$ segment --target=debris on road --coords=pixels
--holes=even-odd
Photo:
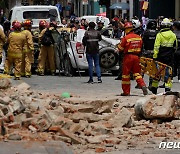
[[[15,87],[10,87],[8,81],[2,81],[3,85],[6,82],[8,86],[5,88],[0,88],[0,108],[1,140],[16,140],[39,141],[44,141],[53,140],[62,141],[72,145],[75,151],[79,153],[87,152],[87,150],[95,152],[106,152],[120,149],[139,148],[143,148],[146,146],[152,147],[156,146],[155,142],[159,143],[164,140],[178,140],[180,137],[180,114],[179,98],[174,95],[168,95],[156,96],[152,95],[141,98],[137,96],[121,97],[119,99],[103,100],[89,100],[73,97],[67,98],[63,98],[58,94],[33,91],[28,84],[22,83]],[[0,85],[0,87],[5,87],[5,86]]]

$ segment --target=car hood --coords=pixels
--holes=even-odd
[[[102,35],[102,40],[108,43],[109,44],[111,44],[115,46],[116,45],[119,43],[120,43],[120,39],[118,39],[108,38]]]

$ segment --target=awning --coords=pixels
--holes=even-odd
[[[125,10],[129,10],[129,4],[124,2],[120,2],[122,3],[115,3],[108,8],[113,9]]]

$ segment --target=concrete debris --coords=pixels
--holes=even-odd
[[[7,78],[0,78],[0,89],[6,89],[11,87],[11,80]]]
[[[166,139],[173,140],[179,139],[180,135],[180,116],[179,99],[176,95],[148,96],[139,99],[139,97],[122,97],[118,100],[114,99],[110,100],[88,100],[77,97],[73,97],[65,99],[61,99],[58,94],[54,94],[32,91],[27,83],[22,83],[16,87],[4,88],[0,90],[0,129],[1,133],[0,140],[19,140],[42,141],[54,140],[66,142],[68,144],[72,144],[77,153],[87,153],[88,150],[91,153],[95,152],[96,153],[120,149],[149,147],[154,148],[157,144]],[[1,84],[9,81],[4,80]],[[152,143],[147,139],[152,139]]]
[[[7,139],[10,140],[21,140],[22,138],[19,134],[11,133],[13,134],[9,134]]]
[[[160,96],[155,96],[155,97],[139,99],[136,104],[135,107],[135,114],[138,119],[144,118],[147,119],[157,119],[161,118],[162,119],[173,118],[174,112],[176,111],[176,107],[177,97],[173,95],[162,95]]]

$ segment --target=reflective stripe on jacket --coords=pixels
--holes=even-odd
[[[120,42],[117,46],[120,51],[122,51],[123,50],[125,54],[130,54],[128,53],[137,54],[137,55],[141,52],[142,46],[142,38],[138,35],[132,32],[130,33],[124,37],[122,39],[121,44]]]
[[[176,36],[170,29],[166,28],[167,29],[163,29],[157,34],[154,46],[154,51],[153,58],[164,57],[171,56],[175,50],[174,47],[178,48],[177,47],[177,40]]]
[[[83,45],[86,46],[86,52],[90,54],[95,54],[99,52],[99,46],[98,42],[101,41],[102,37],[101,39],[101,35],[99,31],[92,29],[89,30],[85,32],[82,42],[83,40]]]

